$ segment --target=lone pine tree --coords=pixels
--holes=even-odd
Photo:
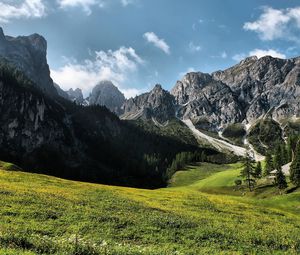
[[[275,178],[276,184],[279,190],[282,190],[288,187],[286,180],[286,178],[282,170],[282,168],[281,168],[277,170],[276,175],[276,180]]]
[[[241,173],[241,177],[245,178],[244,179],[244,181],[251,192],[253,190],[255,183],[255,169],[253,161],[251,157],[250,156],[249,152],[247,150],[243,164],[243,167]]]
[[[298,143],[294,154],[294,158],[291,165],[290,170],[290,178],[292,183],[297,186],[300,186],[300,146],[298,141]]]
[[[273,169],[273,163],[272,156],[268,151],[265,158],[266,165],[265,163],[264,174],[264,176],[268,176]]]
[[[259,162],[257,162],[255,169],[255,177],[259,179],[260,178],[262,177],[262,168],[260,160]]]

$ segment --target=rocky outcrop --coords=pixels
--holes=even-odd
[[[177,81],[176,85],[174,87],[171,91],[171,94],[175,97],[177,104],[182,105],[194,100],[204,87],[208,86],[212,82],[212,78],[209,74],[205,73],[197,72],[192,72],[186,74],[181,81]]]
[[[174,96],[179,107],[178,114],[179,118],[191,118],[196,125],[199,122],[204,129],[222,130],[226,125],[239,122],[252,123],[257,119],[267,114],[277,120],[288,118],[294,116],[299,117],[300,113],[300,58],[287,59],[287,60],[266,56],[259,59],[256,57],[251,57],[247,58],[236,65],[223,71],[218,71],[211,74],[197,73],[189,73],[184,76],[182,80],[177,82],[171,93]]]
[[[175,100],[173,96],[166,90],[162,89],[161,85],[157,84],[150,92],[129,99],[124,103],[123,108],[124,113],[120,118],[132,120],[139,119],[152,119],[152,118],[162,124],[171,119],[175,117]]]
[[[295,116],[299,117],[300,111],[300,106],[299,102],[300,96],[300,57],[285,60],[271,57],[272,56],[266,56],[259,59],[256,57],[251,57],[244,60],[238,64],[226,70],[213,73],[212,76],[215,80],[221,81],[229,86],[234,93],[238,96],[238,100],[244,105],[243,111],[245,116],[244,120],[247,122],[252,122],[261,116],[267,113],[271,114],[273,118],[278,120]]]
[[[0,61],[0,150],[1,160],[13,162],[19,165],[24,169],[71,179],[104,183],[130,185],[146,187],[157,187],[164,183],[163,174],[172,158],[181,151],[196,149],[193,145],[185,144],[170,138],[147,132],[128,122],[122,121],[105,107],[97,106],[82,107],[60,97],[53,98],[43,93],[33,86],[32,82],[15,70],[10,70],[10,66]],[[150,164],[144,156],[155,155],[159,153],[162,157],[157,159],[157,165]]]
[[[241,121],[243,117],[241,106],[237,99],[236,95],[232,92],[229,86],[219,81],[214,80],[211,75],[198,72],[193,72],[185,75],[182,80],[177,82],[175,86],[171,91],[171,94],[175,97],[177,105],[179,105],[179,109],[177,113],[177,117],[185,119],[185,118],[189,118],[196,124],[204,129],[217,129],[229,123],[233,123]]]
[[[113,112],[117,114],[121,114],[121,107],[123,104],[125,100],[124,96],[114,84],[110,81],[102,81],[94,87],[89,97],[89,104],[92,105],[103,105],[105,106]]]
[[[82,90],[78,88],[77,87],[74,91],[72,88],[67,91],[62,90],[58,84],[54,83],[54,85],[56,89],[59,96],[70,101],[75,103],[78,105],[88,106],[89,104],[88,99],[85,99],[83,96]]]
[[[46,57],[47,53],[47,42],[41,35],[35,34],[28,36],[19,36],[17,37],[5,36],[1,27],[0,28],[0,57],[7,59],[11,63],[16,67],[23,72],[34,82],[36,86],[44,92],[50,95],[55,96],[58,94],[53,84],[53,82],[50,76],[50,72]]]
[[[78,88],[77,87],[74,91],[72,88],[65,92],[68,94],[69,99],[73,102],[74,102],[79,105],[81,105],[85,104],[85,100],[83,96],[82,90]]]
[[[68,100],[70,100],[68,93],[62,89],[60,87],[57,83],[54,83],[54,87],[56,88],[58,95]]]

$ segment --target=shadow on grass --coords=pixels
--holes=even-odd
[[[286,190],[286,194],[288,194],[293,192],[297,190],[299,188],[297,187],[292,187]]]
[[[194,170],[195,167],[197,167],[201,166],[201,163],[199,162],[197,163],[191,163],[183,168],[184,169],[180,169],[180,171],[185,171]]]

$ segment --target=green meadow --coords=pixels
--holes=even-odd
[[[300,193],[296,190],[287,194],[279,195],[275,187],[261,182],[253,193],[236,189],[233,184],[241,169],[241,164],[219,165],[203,163],[192,166],[177,172],[170,181],[169,187],[155,190],[149,190],[76,182],[43,175],[21,172],[15,167],[1,163],[0,178],[0,254],[132,254],[230,254],[300,254]]]

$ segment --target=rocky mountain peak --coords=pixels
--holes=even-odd
[[[81,89],[77,88],[74,91],[73,88],[71,88],[65,93],[67,93],[70,100],[77,103],[77,104],[82,105],[84,101],[83,94]]]
[[[200,90],[210,83],[212,80],[212,78],[210,74],[199,72],[192,72],[188,73],[183,77],[181,81],[177,81],[175,85],[171,91],[171,93],[175,98],[178,104],[184,104],[191,100],[195,97],[199,90]]]
[[[204,84],[211,81],[211,75],[207,73],[197,72],[190,72],[183,76],[182,82],[186,83],[190,85],[194,85],[198,86],[202,84]]]
[[[157,105],[162,103],[161,101],[165,98],[170,96],[170,93],[166,90],[164,90],[160,84],[156,84],[153,88],[148,94],[148,103],[150,103],[153,107],[157,106]]]
[[[149,97],[150,98],[157,99],[161,97],[165,94],[167,94],[165,93],[169,94],[169,92],[163,89],[161,85],[160,84],[156,84],[150,92]]]
[[[168,91],[164,90],[160,84],[156,84],[153,89],[149,92],[135,97],[136,98],[131,98],[124,103],[123,108],[124,113],[121,118],[128,119],[150,119],[154,118],[156,122],[157,121],[163,123],[172,118],[174,118],[175,114],[175,102],[174,98]]]
[[[73,88],[70,88],[68,91],[68,93],[72,94],[77,97],[81,97],[82,95],[82,90],[80,88],[76,88],[74,91]]]
[[[46,55],[47,51],[47,42],[43,36],[37,34],[33,34],[27,37],[27,38],[30,43],[31,46],[37,51],[39,51]],[[26,36],[25,39],[26,41]]]
[[[112,82],[107,80],[102,80],[104,81],[99,82],[93,89],[90,95],[89,100],[89,104],[92,105],[105,105],[107,108],[116,113],[119,114],[121,113],[121,107],[124,103],[125,99],[124,95],[119,90]]]
[[[154,92],[159,92],[163,91],[162,86],[160,84],[156,84],[152,90]]]
[[[46,57],[47,51],[47,43],[44,37],[37,34],[26,36],[10,37],[12,36],[4,36],[2,28],[0,31],[0,56],[6,59],[18,69],[23,72],[30,79],[34,82],[36,86],[44,92],[52,96],[57,96],[58,94],[56,89],[50,76],[50,72]]]
[[[256,56],[251,56],[247,57],[245,59],[241,60],[239,64],[241,65],[246,64],[252,63],[257,61],[258,59],[258,57]]]

